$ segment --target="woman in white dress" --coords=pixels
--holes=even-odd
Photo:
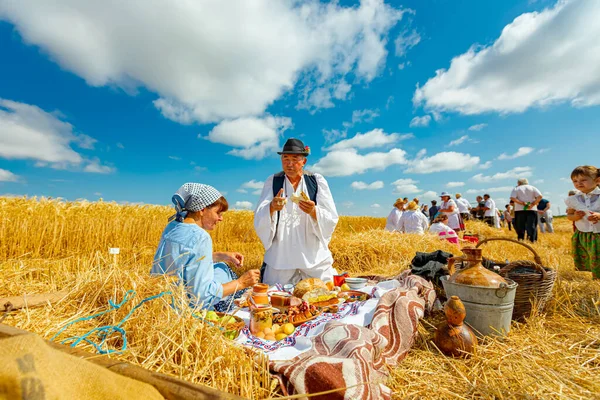
[[[427,218],[419,209],[418,205],[414,200],[407,205],[407,208],[402,215],[399,221],[399,231],[405,233],[424,234],[427,230],[429,226],[429,222]]]
[[[399,222],[404,210],[404,201],[400,198],[398,198],[392,207],[394,207],[388,216],[386,223],[385,230],[392,232],[399,231]]]
[[[451,198],[450,194],[446,192],[442,192],[440,196],[442,200],[439,211],[444,214],[448,217],[448,226],[457,232],[464,230],[464,225],[458,209],[458,207],[454,200]]]
[[[454,244],[459,244],[460,239],[455,231],[447,225],[448,219],[448,215],[441,213],[435,217],[434,222],[429,229],[429,233],[437,234],[440,239],[444,239]]]

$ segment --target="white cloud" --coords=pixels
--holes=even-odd
[[[322,132],[325,139],[325,142],[329,144],[335,142],[344,138],[347,136],[347,132],[344,128],[344,130],[332,129],[331,130],[323,129]]]
[[[352,182],[351,187],[356,190],[375,190],[380,189],[384,187],[384,185],[383,181],[377,181],[373,182],[370,184],[360,181],[354,181],[356,182]]]
[[[381,206],[379,204],[375,203],[370,206],[372,208],[380,208]]]
[[[465,183],[463,182],[448,182],[446,185],[446,187],[451,188],[461,187],[465,186]]]
[[[535,180],[533,183],[537,184],[541,184],[544,183],[544,179],[537,179],[539,180]]]
[[[487,125],[486,123],[483,123],[479,124],[473,125],[468,128],[468,130],[473,131],[480,131],[486,127],[487,127]]]
[[[473,181],[482,183],[491,182],[508,179],[516,179],[523,178],[531,176],[533,172],[531,167],[525,166],[527,167],[516,167],[505,172],[501,172],[490,176],[485,176],[482,174],[477,174],[470,179]]]
[[[365,122],[365,123],[369,123],[371,122],[380,115],[378,110],[365,109],[363,110],[357,110],[353,111],[352,116],[352,126],[355,124]]]
[[[382,152],[374,152],[363,155],[358,154],[356,149],[350,148],[351,149],[338,150],[330,152],[316,163],[308,169],[322,174],[326,176],[349,176],[355,174],[361,174],[369,170],[383,170],[392,165],[398,165],[407,164],[406,156],[406,152],[401,149],[395,148],[386,153]]]
[[[386,101],[386,107],[385,105],[386,110],[389,110],[390,106],[394,103],[394,96],[389,96],[387,100]]]
[[[100,196],[103,194],[100,192],[95,192],[94,195],[96,196]]]
[[[531,107],[541,107],[560,102],[569,102],[576,107],[600,105],[600,40],[600,2],[596,0],[560,0],[555,5],[540,12],[523,13],[504,28],[499,38],[490,46],[473,45],[467,52],[453,59],[448,70],[438,70],[435,77],[416,90],[413,99],[415,104],[424,105],[427,110],[454,111],[464,114],[477,114],[487,112],[511,113],[524,111]]]
[[[486,189],[481,189],[480,188],[479,193],[485,194],[486,193],[493,193],[504,192],[510,194],[511,192],[514,188],[514,186],[504,186],[502,187],[494,187]]]
[[[422,192],[415,184],[419,182],[409,178],[407,179],[399,179],[391,183],[395,188],[393,193],[402,194],[412,194]]]
[[[262,189],[257,189],[259,190],[255,190],[251,193],[256,196],[258,195],[261,195],[262,193]]]
[[[415,29],[409,32],[408,30],[403,31],[397,38],[394,42],[395,46],[395,52],[396,56],[400,57],[404,57],[409,49],[415,46],[421,41],[421,37]]]
[[[125,149],[124,145],[122,143],[118,142],[117,144],[116,142],[116,146],[120,149]]]
[[[352,208],[354,205],[355,204],[351,201],[346,201],[342,203],[342,206],[346,208]]]
[[[377,128],[363,134],[359,133],[354,136],[354,137],[340,141],[327,148],[328,151],[333,151],[351,149],[362,149],[380,147],[398,142],[402,140],[413,138],[415,136],[411,133],[405,134],[393,133],[387,134],[381,129]]]
[[[430,157],[424,157],[425,153],[422,149],[418,154],[416,159],[410,162],[410,167],[404,172],[411,173],[418,173],[422,174],[445,171],[459,171],[470,170],[478,166],[480,162],[480,158],[469,154],[454,152],[444,152],[438,153]]]
[[[235,209],[246,210],[250,210],[253,208],[253,204],[251,202],[247,201],[236,201],[233,208]]]
[[[181,160],[181,157],[175,156],[168,156],[168,158],[174,160],[178,161]]]
[[[237,192],[245,194],[247,193],[247,190],[239,188],[239,189],[236,190]]]
[[[27,159],[36,161],[35,166],[42,167],[48,166],[57,169],[82,169],[86,172],[113,172],[114,168],[101,165],[99,160],[86,158],[73,149],[72,145],[84,149],[92,149],[96,140],[86,135],[74,132],[74,127],[69,123],[62,120],[58,112],[49,113],[36,106],[4,99],[0,99],[0,157],[8,159]]]
[[[143,86],[160,97],[153,103],[166,117],[184,123],[199,122],[217,122],[221,120],[260,115],[276,100],[298,84],[301,107],[329,107],[334,99],[345,99],[352,86],[348,82],[370,82],[379,74],[387,58],[386,45],[389,33],[407,10],[392,7],[381,0],[362,0],[358,6],[344,7],[337,2],[325,3],[314,1],[218,1],[212,2],[153,0],[95,2],[66,0],[24,0],[16,2],[0,2],[0,18],[14,24],[26,43],[38,46],[63,68],[80,76],[91,86],[118,86],[131,93]]]
[[[502,153],[498,158],[498,160],[506,160],[513,159],[527,155],[533,152],[536,149],[529,147],[520,147],[517,151],[517,152],[511,155],[505,154],[507,153]]]
[[[438,198],[437,192],[433,191],[427,191],[425,192],[419,196],[422,201],[430,202],[432,200],[437,200]]]
[[[426,115],[421,117],[417,116],[412,119],[410,123],[410,127],[428,127],[431,120],[431,116],[430,115]]]
[[[542,154],[547,152],[551,150],[548,148],[541,148],[543,149],[539,149],[537,153]]]
[[[472,139],[467,135],[463,135],[458,139],[451,141],[448,145],[449,147],[456,146],[457,146],[466,142],[472,142],[476,143],[478,142]]]
[[[279,139],[283,132],[284,132],[292,126],[292,122],[290,118],[284,117],[276,117],[268,115],[262,118],[250,117],[224,121],[212,129],[206,137],[202,137],[214,143],[218,143],[238,148],[229,151],[228,154],[241,157],[247,159],[261,159],[269,155],[274,154],[279,150]]]
[[[17,182],[19,179],[19,177],[10,171],[4,169],[0,169],[0,182]]]
[[[264,186],[264,182],[260,181],[255,181],[254,179],[252,180],[251,180],[242,184],[241,186],[242,188],[251,189],[258,189],[262,190]]]

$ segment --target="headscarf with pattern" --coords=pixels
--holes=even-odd
[[[186,183],[181,186],[173,196],[172,201],[177,212],[169,218],[169,222],[175,219],[181,223],[189,211],[195,212],[199,211],[216,202],[222,195],[219,191],[212,186],[198,183]]]

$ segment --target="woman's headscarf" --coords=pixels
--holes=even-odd
[[[198,183],[184,183],[172,197],[172,201],[177,213],[170,217],[169,221],[175,219],[181,223],[189,211],[195,212],[199,211],[216,202],[222,195],[219,191],[212,186]]]

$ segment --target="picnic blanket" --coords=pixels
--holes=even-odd
[[[312,347],[291,360],[270,361],[270,369],[276,373],[286,394],[309,394],[338,389],[338,391],[313,397],[310,399],[358,399],[362,400],[391,399],[391,390],[383,383],[388,375],[386,366],[394,366],[406,356],[414,341],[417,331],[419,319],[423,317],[426,310],[431,310],[436,296],[432,284],[421,277],[411,275],[409,270],[397,277],[401,286],[383,294],[376,307],[375,312],[369,327],[332,321],[326,323],[322,332],[312,339]]]

